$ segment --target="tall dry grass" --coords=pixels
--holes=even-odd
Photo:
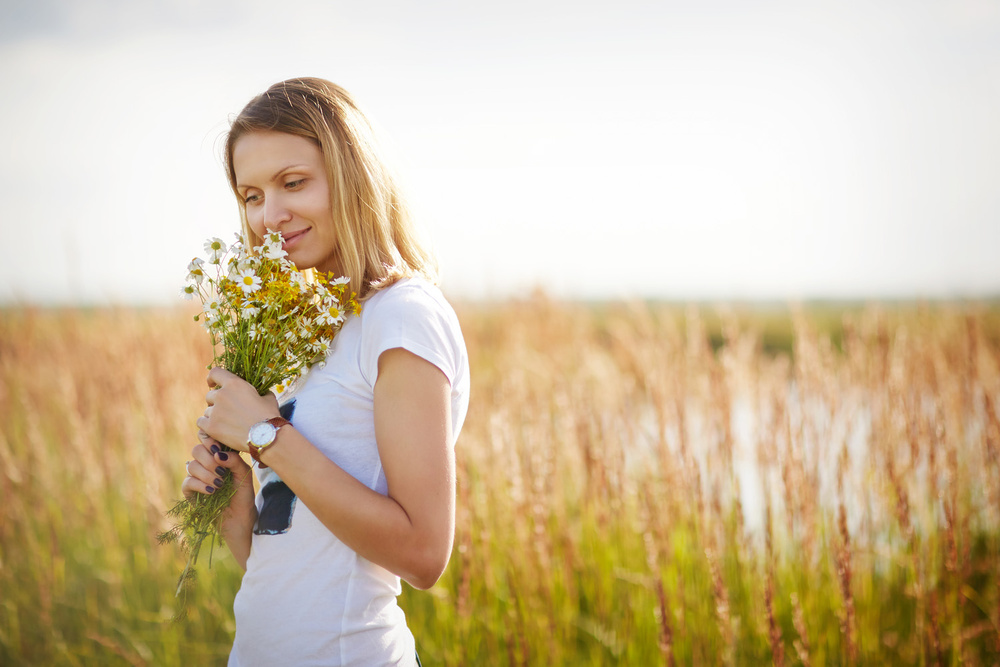
[[[833,319],[802,311],[766,318],[751,313],[627,305],[590,308],[539,299],[459,309],[474,371],[472,403],[458,447],[459,501],[455,552],[445,578],[429,592],[405,591],[402,601],[425,664],[996,664],[1000,651],[1000,317],[983,306],[851,310]],[[4,311],[0,340],[0,664],[220,664],[234,632],[231,609],[240,574],[224,549],[201,571],[190,616],[175,624],[173,590],[183,555],[154,541],[177,491],[203,397],[207,339],[181,311]]]

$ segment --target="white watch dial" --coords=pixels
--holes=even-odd
[[[258,448],[262,448],[272,443],[276,435],[276,430],[274,426],[266,421],[255,424],[250,430],[249,435],[249,443]]]

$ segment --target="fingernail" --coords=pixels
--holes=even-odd
[[[216,490],[215,487],[211,486],[206,486],[206,492],[210,494],[212,493]]]
[[[218,467],[215,469],[217,473],[220,477],[224,477],[226,475],[227,471],[226,469],[220,466],[216,466]]]
[[[221,461],[227,461],[229,457],[227,456],[229,455],[223,452],[218,452],[218,456]]]
[[[217,488],[221,488],[224,482],[221,478],[215,478],[214,483]]]
[[[213,444],[210,448],[210,450],[214,455],[214,453],[218,453],[221,451],[218,445]]]

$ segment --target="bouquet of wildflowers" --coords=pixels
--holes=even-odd
[[[348,280],[316,271],[308,278],[286,259],[281,233],[273,232],[265,237],[261,246],[249,248],[239,235],[230,249],[217,237],[205,242],[208,259],[194,258],[188,266],[187,281],[180,291],[186,299],[200,298],[204,309],[194,319],[201,322],[210,335],[214,354],[211,366],[220,366],[246,380],[263,396],[270,390],[280,394],[308,368],[324,359],[347,315],[360,313],[360,306],[348,286]],[[222,488],[209,495],[199,494],[179,502],[167,513],[179,522],[158,537],[161,543],[179,540],[188,553],[188,560],[178,585],[178,595],[192,575],[202,543],[210,537],[210,545],[221,540],[220,527],[222,515],[240,484],[248,481],[228,475]]]

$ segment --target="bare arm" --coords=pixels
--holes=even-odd
[[[338,467],[292,427],[284,427],[262,457],[331,532],[360,555],[398,575],[417,588],[430,588],[444,571],[450,556],[454,531],[455,472],[450,412],[450,384],[438,367],[399,347],[383,353],[379,359],[379,374],[374,390],[375,434],[388,486],[388,497],[375,492]],[[238,449],[246,450],[246,434],[253,423],[277,415],[277,409],[267,407],[241,379],[215,368],[208,378],[221,388],[208,393],[211,406],[197,424],[216,439]]]

